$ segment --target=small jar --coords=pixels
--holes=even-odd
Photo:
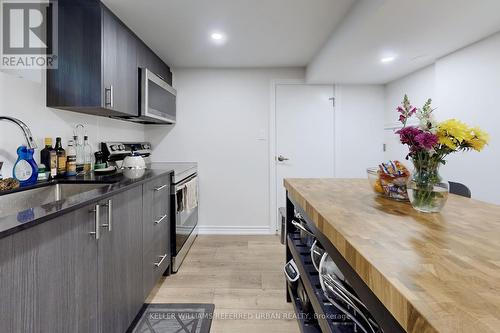
[[[45,181],[49,179],[50,174],[51,173],[46,171],[46,167],[44,164],[40,164],[38,167],[38,181]]]

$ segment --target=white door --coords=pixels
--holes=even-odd
[[[283,178],[334,178],[334,128],[335,122],[334,107],[332,99],[334,95],[334,87],[326,85],[280,84],[276,88],[276,155],[275,159],[276,167],[276,199],[277,207],[284,207],[286,202],[286,192],[283,186]]]

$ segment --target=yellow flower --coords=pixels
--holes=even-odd
[[[479,152],[480,151],[487,145],[489,141],[489,137],[488,133],[485,132],[479,128],[475,127],[477,128],[473,128],[471,132],[472,132],[473,137],[469,142],[470,146],[475,150]]]
[[[452,150],[456,150],[457,148],[457,144],[455,144],[454,140],[451,138],[447,136],[443,136],[439,135],[438,137],[439,139],[439,143],[446,146]]]
[[[461,144],[465,141],[469,141],[473,139],[473,135],[471,130],[468,125],[455,119],[449,119],[439,124],[438,129],[438,137],[444,141],[443,144],[446,144],[449,148],[455,149],[451,146],[445,143],[450,141],[443,138],[447,137],[456,143]]]

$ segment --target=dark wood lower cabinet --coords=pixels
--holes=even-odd
[[[0,297],[1,301],[0,320],[0,332],[97,332],[98,328],[98,287],[96,282],[98,275],[96,262],[97,254],[97,242],[89,233],[94,230],[94,218],[91,205],[0,240]]]
[[[66,333],[70,332],[87,333],[121,333],[125,332],[141,308],[147,296],[163,273],[168,269],[171,257],[169,242],[169,215],[170,176],[167,175],[130,189],[10,236],[0,239],[0,332],[33,333]],[[98,222],[95,211],[96,204],[100,206]],[[99,222],[99,238],[94,234],[95,230]]]
[[[143,187],[143,288],[144,296],[146,298],[158,280],[165,272],[168,268],[171,262],[170,237],[170,176],[166,176],[147,183]]]
[[[144,299],[142,291],[142,273],[139,269],[142,265],[142,189],[140,186],[121,193],[102,202],[100,212],[101,234],[98,242],[99,308],[100,333],[110,333],[115,332],[124,333],[142,306]]]

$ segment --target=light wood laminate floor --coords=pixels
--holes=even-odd
[[[277,236],[214,236],[202,235],[197,238],[178,273],[162,279],[149,296],[148,302],[155,303],[215,303],[215,318],[212,324],[211,333],[240,333],[255,332],[292,333],[299,332],[298,324],[293,317],[293,306],[285,301],[285,281],[282,269],[285,258],[285,247],[281,245]]]

